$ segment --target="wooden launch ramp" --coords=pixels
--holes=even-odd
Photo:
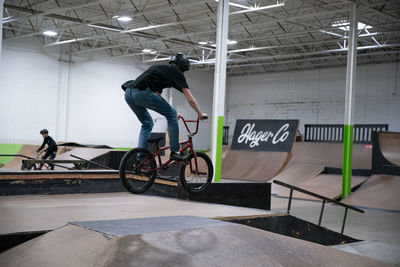
[[[161,217],[96,221],[84,221],[72,222],[63,227],[38,237],[0,254],[0,265],[4,267],[11,266],[56,266],[60,267],[67,266],[83,267],[98,266],[225,266],[298,266],[329,266],[333,264],[337,266],[394,266],[387,263],[317,244],[242,225],[205,218],[190,216]]]

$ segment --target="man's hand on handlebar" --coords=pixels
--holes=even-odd
[[[200,120],[204,120],[208,119],[208,115],[205,113],[201,113],[200,115],[199,113],[199,118]]]

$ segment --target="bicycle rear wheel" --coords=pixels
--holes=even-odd
[[[211,159],[204,153],[200,152],[196,152],[196,157],[193,153],[188,156],[188,163],[183,165],[182,165],[180,173],[181,184],[188,192],[193,193],[198,193],[203,192],[212,181],[213,173],[213,167]],[[197,157],[197,166],[196,163],[196,159]]]
[[[156,163],[154,159],[152,159],[152,154],[148,150],[141,148],[136,148],[127,152],[122,159],[120,163],[119,171],[119,175],[122,183],[125,188],[130,192],[136,194],[144,193],[145,191],[149,190],[153,183],[156,177],[157,171]]]

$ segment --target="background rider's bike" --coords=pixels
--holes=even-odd
[[[50,170],[50,168],[49,164],[45,163],[35,163],[37,164],[32,164],[28,166],[28,170],[44,170],[42,169],[46,170]],[[43,150],[39,152],[37,152],[36,159],[40,159],[40,156],[44,153],[46,152]]]
[[[154,143],[156,147],[156,151],[152,153],[146,149],[140,148],[136,148],[129,151],[125,154],[120,163],[119,174],[122,184],[129,192],[137,194],[147,191],[153,184],[159,170],[165,170],[170,167],[173,160],[169,159],[163,163],[161,157],[161,151],[169,149],[169,146],[159,148],[159,142],[164,138],[159,137],[146,140],[150,143]],[[179,152],[186,155],[186,162],[181,161],[177,162],[180,166],[180,183],[188,192],[197,193],[204,191],[211,182],[213,175],[213,167],[211,159],[204,153],[194,151],[192,137],[197,134],[199,127],[199,119],[195,120],[185,120],[182,116],[178,116],[183,122],[188,133],[188,140],[180,142],[181,148]],[[192,133],[187,123],[196,123],[196,130]]]

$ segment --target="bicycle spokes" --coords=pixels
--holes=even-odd
[[[127,153],[121,161],[120,168],[120,177],[126,189],[131,192],[136,193],[142,193],[149,189],[153,182],[157,174],[155,161],[152,158],[151,153],[146,150],[142,149],[133,149]]]
[[[181,180],[182,186],[190,192],[195,193],[203,191],[211,182],[213,174],[213,170],[211,161],[207,155],[203,153],[198,152],[196,157],[192,153],[188,158],[188,163],[182,166],[181,173]]]

